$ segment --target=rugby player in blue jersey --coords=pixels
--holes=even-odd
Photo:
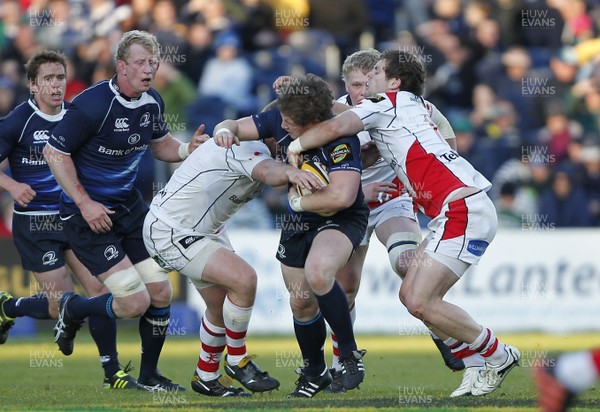
[[[131,318],[140,317],[139,328],[142,344],[141,362],[138,383],[150,390],[186,390],[161,374],[156,367],[168,330],[172,292],[167,275],[149,256],[142,239],[142,225],[148,209],[139,192],[134,187],[139,162],[148,147],[157,159],[169,162],[181,162],[200,143],[203,126],[198,129],[189,144],[173,138],[164,120],[164,101],[150,85],[159,67],[160,49],[155,36],[143,31],[132,30],[123,34],[116,51],[116,74],[113,78],[94,84],[76,97],[61,122],[56,126],[44,150],[45,157],[63,192],[61,199],[61,218],[64,222],[66,235],[77,257],[111,292],[98,297],[86,299],[73,293],[65,294],[60,303],[59,318],[55,327],[55,341],[59,346],[72,345],[77,324],[88,316],[94,315],[112,318]]]
[[[277,256],[281,264],[284,281],[290,293],[290,304],[294,318],[294,329],[304,362],[303,367],[297,371],[300,375],[295,390],[288,396],[310,398],[331,384],[332,378],[325,361],[323,347],[326,337],[326,320],[338,338],[343,379],[342,384],[345,390],[356,388],[364,378],[365,369],[362,359],[366,351],[357,349],[347,299],[335,277],[340,268],[345,265],[364,235],[369,212],[361,187],[360,181],[362,168],[359,138],[355,135],[340,138],[320,148],[307,152],[305,159],[319,162],[328,170],[331,183],[315,193],[300,197],[292,187],[290,194],[290,222],[295,222],[282,230]],[[327,84],[318,77],[310,74],[306,76],[291,76],[288,84],[280,88],[276,108],[257,115],[236,120],[226,120],[217,126],[214,138],[217,144],[222,144],[222,138],[234,135],[245,141],[273,137],[284,149],[299,135],[312,126],[331,117],[333,95]]]
[[[69,107],[69,103],[64,100],[66,85],[66,57],[57,51],[45,50],[34,54],[25,66],[31,97],[25,102],[17,106],[10,114],[0,121],[0,161],[8,159],[11,175],[0,172],[0,187],[8,191],[15,201],[13,219],[13,238],[21,259],[23,268],[33,272],[40,292],[30,297],[14,298],[7,292],[0,292],[0,344],[6,343],[9,331],[17,317],[26,316],[39,319],[57,318],[60,298],[64,292],[73,290],[73,284],[66,265],[71,269],[89,296],[97,296],[107,292],[106,288],[94,278],[75,256],[63,232],[63,224],[58,217],[61,190],[44,159],[42,151],[50,135]],[[114,319],[92,315],[89,320],[90,332],[97,345],[105,375],[104,386],[108,388],[131,389],[139,388],[134,379],[119,367],[116,345],[116,323]],[[64,346],[63,351],[67,356],[72,352],[72,347]]]

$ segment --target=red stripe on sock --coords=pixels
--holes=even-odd
[[[197,365],[200,370],[207,372],[216,372],[218,371],[220,366],[220,362],[210,363],[207,362],[201,359],[200,358]]]
[[[486,352],[480,354],[484,357],[488,357],[492,355],[496,350],[498,346],[498,340],[496,337],[495,340],[493,344]]]
[[[225,345],[219,346],[217,347],[208,345],[204,343],[202,343],[201,346],[203,351],[210,354],[217,353],[221,353],[224,351],[225,347]]]
[[[486,338],[485,338],[483,343],[479,347],[475,349],[476,352],[480,352],[485,349],[489,341],[491,336],[491,332],[490,330],[486,328]]]
[[[243,331],[239,332],[232,331],[228,329],[226,329],[226,334],[229,338],[237,340],[239,339],[243,339],[246,337],[247,331]]]
[[[466,347],[456,352],[452,352],[452,354],[455,358],[459,359],[463,359],[477,353],[476,351],[472,350],[467,347]]]
[[[217,337],[221,337],[226,335],[223,333],[217,333],[208,328],[205,322],[204,323],[204,319],[202,319],[202,326],[207,333],[211,335]]]
[[[242,355],[246,354],[246,349],[245,345],[240,347],[233,347],[228,345],[227,348],[228,355],[234,356],[238,355]]]
[[[600,349],[596,349],[591,352],[593,361],[596,371],[596,376],[600,376]]]

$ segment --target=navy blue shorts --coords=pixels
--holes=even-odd
[[[113,267],[127,256],[134,265],[150,257],[142,239],[142,227],[148,208],[138,191],[134,190],[128,200],[124,204],[111,208],[116,212],[110,216],[113,223],[112,229],[105,233],[94,233],[80,213],[66,218],[65,223],[65,233],[71,247],[77,257],[90,271],[92,275],[97,276],[106,272]]]
[[[54,214],[46,214],[38,215],[13,213],[13,239],[16,247],[20,255],[23,269],[41,273],[61,268],[65,265],[65,261],[64,254],[65,250],[70,248],[66,237],[63,230],[64,226],[64,222],[60,219],[58,213]]]
[[[320,222],[306,223],[307,227],[301,228],[307,230],[282,230],[276,258],[283,264],[290,267],[299,268],[304,268],[306,259],[308,255],[314,239],[322,230],[333,229],[341,232],[348,237],[353,246],[353,251],[357,248],[365,234],[368,221],[369,208],[365,208],[358,211],[354,210],[349,213],[340,212],[333,216],[325,218]]]

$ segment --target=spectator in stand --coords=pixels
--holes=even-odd
[[[569,119],[559,105],[549,106],[545,127],[539,130],[537,138],[537,143],[547,148],[547,153],[554,162],[559,163],[568,156],[568,147],[571,140],[582,138],[583,130],[580,124]]]
[[[541,196],[539,204],[539,212],[540,218],[544,223],[553,224],[556,228],[565,227],[578,227],[589,226],[592,221],[588,206],[589,202],[589,198],[580,186],[573,182],[573,178],[568,169],[564,168],[559,168],[554,173],[551,180],[551,187],[546,190]]]
[[[198,90],[201,97],[212,99],[220,99],[236,112],[235,116],[242,117],[256,111],[256,100],[252,93],[252,87],[253,69],[247,60],[240,55],[240,42],[238,36],[232,32],[223,32],[216,37],[214,44],[216,55],[208,61],[201,77]]]
[[[198,84],[202,73],[208,60],[212,57],[213,53],[211,46],[213,41],[213,36],[200,14],[188,25],[188,29],[186,35],[186,41],[182,48],[182,55],[186,56],[186,60],[181,64],[180,69],[188,78],[194,84]]]
[[[585,170],[582,180],[582,185],[589,198],[589,209],[592,216],[592,226],[596,226],[600,225],[600,147],[597,145],[590,145],[583,148],[581,154],[581,160],[584,166]]]

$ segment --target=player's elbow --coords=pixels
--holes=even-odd
[[[59,158],[61,154],[56,150],[52,147],[50,145],[46,144],[43,150],[43,155],[45,160],[48,165],[52,165],[58,163],[58,158]]]

